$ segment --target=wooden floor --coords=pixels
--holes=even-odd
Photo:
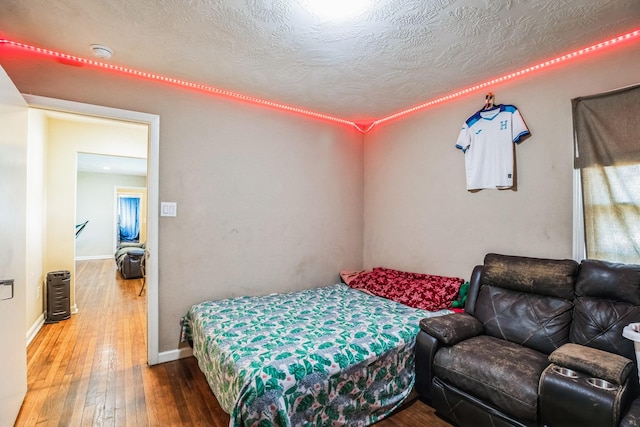
[[[229,426],[229,416],[222,411],[193,357],[150,367],[146,362],[146,295],[138,296],[141,280],[122,280],[116,270],[114,260],[77,261],[76,268],[76,300],[79,312],[67,320],[53,324],[46,324],[28,347],[28,391],[15,426]],[[451,426],[433,414],[433,409],[421,402],[417,401],[405,409],[375,425],[379,427],[412,426],[446,427]]]

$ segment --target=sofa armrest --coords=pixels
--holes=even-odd
[[[432,399],[433,362],[436,354],[441,345],[437,339],[421,330],[417,333],[416,344],[415,369],[415,388],[419,395],[421,400],[430,403]]]
[[[575,371],[583,372],[596,378],[605,380],[617,385],[623,385],[631,373],[634,368],[633,362],[627,358],[616,354],[593,348],[572,343],[568,343],[555,350],[549,357],[549,361],[557,365],[571,369]]]
[[[441,343],[445,345],[450,346],[467,339],[481,334],[484,329],[480,321],[467,313],[455,313],[446,315],[429,318],[425,318],[420,321],[420,326],[421,330],[434,337]]]
[[[478,265],[474,267],[470,280],[470,285],[468,290],[467,297],[465,305],[465,312],[475,317],[475,308],[477,300],[481,285],[481,279],[484,267],[482,265]]]
[[[637,393],[634,388],[631,372],[635,370],[633,363],[627,358],[615,354],[585,346],[569,343],[557,349],[549,356],[550,364],[542,373],[539,385],[539,404],[540,424],[551,426],[618,426]],[[635,421],[632,415],[626,421]]]

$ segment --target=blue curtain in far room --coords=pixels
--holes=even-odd
[[[140,198],[126,197],[121,197],[119,200],[119,209],[120,223],[119,227],[120,241],[129,242],[135,242],[139,240],[140,225],[139,220]]]

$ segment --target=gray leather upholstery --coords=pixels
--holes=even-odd
[[[472,275],[465,313],[422,320],[416,348],[416,386],[422,399],[430,404],[444,417],[461,426],[550,426],[591,425],[634,426],[640,416],[640,389],[633,343],[622,336],[622,329],[630,323],[640,322],[640,266],[586,260],[579,264],[574,261],[487,254],[483,266],[477,266]],[[604,389],[592,385],[605,380]],[[569,377],[562,368],[575,370]],[[553,365],[548,359],[553,352]]]
[[[138,245],[129,245],[119,248],[115,254],[115,258],[117,267],[124,279],[134,279],[143,277],[143,268],[145,253],[144,245],[140,244]]]
[[[481,278],[481,284],[495,286],[516,291],[539,295],[551,296],[570,300],[574,299],[574,290],[575,278],[579,264],[572,260],[560,260],[524,257],[495,254],[487,254],[484,259],[483,272]]]
[[[571,312],[573,305],[572,301],[554,297],[514,291],[497,287],[484,285],[480,290],[476,307],[476,317],[484,326],[486,334],[532,348],[542,352],[549,353],[568,341],[571,323]]]
[[[640,321],[640,266],[636,265],[615,264],[596,260],[585,260],[581,264],[576,284],[576,298],[570,337],[570,341],[576,343],[619,354],[628,358],[634,360],[633,342],[622,336],[622,331],[625,326],[631,323]]]
[[[490,404],[519,419],[535,421],[537,412],[538,384],[540,376],[548,364],[547,355],[523,346],[486,335],[482,335],[469,339],[450,347],[444,347],[436,353],[434,361],[434,374],[444,382],[452,385]]]

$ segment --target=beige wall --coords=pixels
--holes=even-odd
[[[45,203],[46,191],[45,184],[46,162],[46,145],[47,121],[42,111],[29,109],[29,117],[27,155],[27,193],[26,253],[30,255],[26,259],[27,270],[26,295],[26,324],[29,329],[35,324],[44,320],[42,316],[44,311],[44,284],[46,277],[44,270]]]
[[[46,221],[44,271],[70,270],[71,274],[71,308],[83,309],[75,304],[75,242],[77,157],[78,152],[144,158],[147,153],[147,126],[121,122],[117,124],[112,121],[93,119],[81,122],[49,117],[47,127],[46,204]]]
[[[191,305],[206,299],[307,288],[336,282],[339,269],[362,268],[377,265],[466,277],[487,251],[554,257],[571,257],[572,157],[570,99],[638,82],[639,48],[627,47],[493,88],[499,102],[516,104],[521,110],[534,135],[518,147],[518,191],[465,191],[463,155],[453,147],[462,122],[483,104],[485,93],[479,93],[380,127],[364,137],[352,129],[164,85],[78,67],[71,67],[25,54],[0,60],[19,89],[23,92],[156,114],[160,115],[160,200],[178,203],[178,217],[160,217],[159,244],[160,352],[178,347],[179,319]]]
[[[192,304],[210,299],[304,289],[337,283],[339,269],[360,268],[362,261],[362,137],[354,130],[265,109],[187,93],[178,95],[179,106],[161,114],[160,149],[160,200],[177,203],[177,218],[163,217],[160,222],[160,328],[161,350],[176,348],[179,336],[179,319]]]
[[[534,256],[572,258],[572,124],[570,100],[575,97],[598,93],[637,83],[640,79],[640,46],[635,45],[587,58],[489,89],[495,93],[497,103],[514,104],[520,109],[533,135],[517,147],[517,190],[485,190],[473,193],[466,191],[463,153],[454,146],[463,121],[483,106],[485,93],[476,93],[379,128],[367,135],[365,143],[365,227],[364,266],[369,267],[381,265],[415,271],[469,278],[473,266],[480,263],[487,252]]]
[[[192,304],[205,300],[244,294],[261,294],[320,286],[337,282],[339,269],[360,268],[362,264],[363,194],[362,136],[354,129],[156,83],[93,70],[85,67],[74,67],[20,53],[10,58],[0,58],[0,62],[22,92],[160,115],[160,201],[177,202],[178,217],[161,217],[159,225],[159,312],[160,352],[176,349],[179,343],[180,318]]]
[[[75,255],[76,259],[105,258],[113,257],[115,250],[116,216],[115,193],[116,187],[127,187],[124,189],[120,189],[117,194],[139,194],[141,198],[141,206],[142,220],[140,234],[141,242],[146,242],[146,177],[142,176],[102,173],[80,172],[77,175],[77,190],[76,223],[89,222],[79,237],[75,239],[76,250]]]

